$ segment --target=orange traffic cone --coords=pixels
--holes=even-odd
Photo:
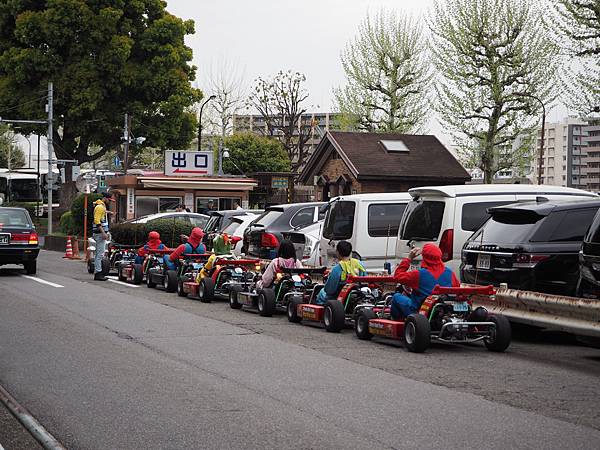
[[[66,246],[66,252],[63,258],[70,259],[74,258],[73,257],[72,245],[71,240],[71,236],[68,236]]]
[[[71,259],[73,259],[77,260],[81,259],[80,254],[77,236],[73,236],[72,241],[72,251],[73,255]]]

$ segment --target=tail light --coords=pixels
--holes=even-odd
[[[34,232],[32,232],[29,236],[29,245],[38,245],[39,241],[38,234]]]
[[[513,265],[514,268],[534,268],[541,262],[546,260],[550,258],[550,255],[534,254],[518,254]]]
[[[453,229],[448,229],[443,232],[440,242],[439,246],[442,253],[442,259],[444,262],[452,260],[453,256],[453,241],[454,233]]]
[[[23,244],[38,245],[38,237],[37,233],[33,232],[33,233],[11,233],[10,244]]]
[[[274,248],[278,247],[279,243],[279,242],[276,236],[270,233],[263,233],[261,237],[261,246],[263,247],[270,248]]]

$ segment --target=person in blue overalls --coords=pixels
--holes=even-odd
[[[326,304],[328,300],[336,299],[345,283],[348,275],[361,276],[366,276],[367,273],[361,261],[351,257],[352,251],[352,245],[346,241],[340,241],[336,247],[338,262],[332,269],[323,288],[318,294],[315,302],[318,304]]]
[[[391,306],[391,315],[393,320],[399,320],[419,311],[422,303],[431,293],[437,284],[442,287],[459,287],[460,283],[451,269],[446,267],[442,261],[442,253],[440,249],[437,245],[429,243],[424,245],[422,250],[416,247],[411,250],[408,257],[401,262],[396,269],[394,275],[395,281],[404,286],[412,289],[410,296],[397,293],[393,295]],[[409,271],[412,260],[422,254],[421,269]]]
[[[150,250],[163,250],[167,247],[161,242],[159,233],[155,231],[151,231],[148,236],[148,241],[143,247],[139,248],[138,253],[135,259],[135,264],[143,264],[143,263]]]
[[[185,254],[206,254],[206,249],[202,241],[205,233],[198,227],[194,227],[186,243],[179,245],[171,255],[165,255],[164,261],[168,270],[176,270],[180,258]]]

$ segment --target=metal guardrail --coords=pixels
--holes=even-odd
[[[478,297],[474,299],[474,304],[484,307],[493,313],[502,314],[511,321],[556,330],[564,331],[584,336],[600,337],[600,301],[596,300],[538,293],[504,288],[500,288],[494,297]]]

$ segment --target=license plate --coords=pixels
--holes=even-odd
[[[203,264],[201,263],[192,263],[192,267],[194,270],[198,270],[203,268]]]
[[[490,269],[491,265],[491,255],[483,254],[479,254],[477,260],[477,268],[480,269]]]
[[[8,234],[0,234],[0,245],[8,245],[9,243],[9,239],[10,235]]]
[[[460,303],[455,303],[453,304],[453,308],[454,312],[466,312],[469,310],[469,306],[467,302],[462,302]]]

